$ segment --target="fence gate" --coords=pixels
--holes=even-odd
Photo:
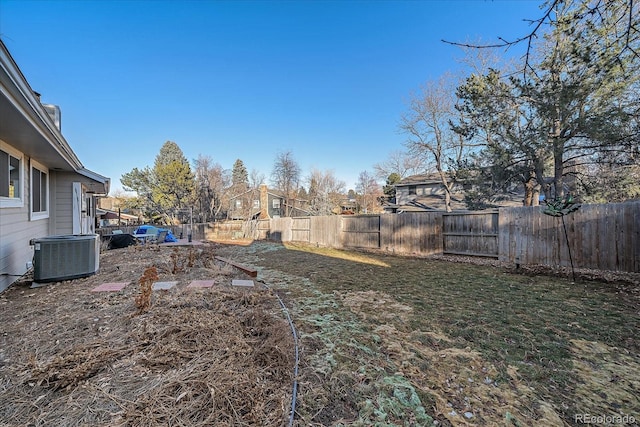
[[[447,213],[443,214],[443,254],[450,254],[480,256],[498,258],[499,254],[498,238],[499,234],[498,219],[499,214],[496,210],[491,212],[481,212]]]
[[[292,234],[291,240],[298,242],[310,242],[310,217],[293,217],[292,220],[291,230]]]

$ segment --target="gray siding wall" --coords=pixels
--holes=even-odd
[[[20,276],[27,272],[27,263],[33,260],[33,247],[28,243],[32,239],[49,235],[49,219],[30,221],[29,216],[29,209],[30,179],[24,179],[24,187],[25,202],[22,208],[0,208],[0,292],[4,290]],[[23,163],[24,177],[29,177],[29,171],[28,167],[29,159],[25,156]]]
[[[411,199],[409,198],[408,191],[408,187],[396,187],[396,203],[399,204],[407,204]]]
[[[73,233],[73,182],[77,182],[81,181],[78,174],[66,172],[56,172],[54,178],[52,178],[52,186],[51,193],[56,195],[51,199],[52,209],[55,213],[52,217],[52,235],[68,235]]]

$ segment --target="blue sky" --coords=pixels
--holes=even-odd
[[[331,170],[352,189],[361,171],[373,172],[373,165],[382,161],[393,151],[402,150],[405,136],[398,132],[398,123],[412,92],[429,80],[460,69],[461,50],[441,41],[515,39],[531,29],[526,19],[539,18],[541,1],[520,0],[322,1],[58,1],[0,0],[0,35],[34,90],[42,94],[42,101],[59,105],[62,111],[62,132],[86,168],[111,178],[113,189],[122,188],[120,176],[136,167],[151,166],[165,140],[175,141],[190,161],[205,154],[229,170],[239,157],[249,171],[256,170],[269,179],[277,153],[290,151],[306,176],[311,169]]]

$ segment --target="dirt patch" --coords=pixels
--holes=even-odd
[[[282,425],[288,419],[293,378],[294,348],[290,329],[272,292],[261,287],[237,289],[230,286],[233,278],[248,279],[245,275],[214,259],[215,251],[212,247],[185,247],[175,248],[151,246],[113,250],[101,254],[101,272],[87,278],[55,283],[31,290],[28,280],[16,284],[0,296],[0,419],[12,421],[3,426],[44,425],[75,425],[144,426],[177,425],[201,426],[222,425]],[[178,281],[178,286],[167,291],[153,291],[148,309],[142,310],[134,300],[142,295],[138,281],[148,267],[156,269],[160,281]],[[90,292],[100,283],[121,281],[129,283],[121,292]],[[211,289],[187,289],[190,281],[207,279],[217,282]]]

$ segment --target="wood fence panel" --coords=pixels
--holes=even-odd
[[[298,242],[310,242],[310,217],[291,217],[292,222],[291,229],[291,240]]]
[[[250,237],[257,240],[266,240],[268,236],[270,229],[270,219],[263,219],[261,220],[256,220],[255,233]]]
[[[569,242],[568,247],[561,218],[544,215],[539,207],[502,208],[500,212],[499,242],[500,252],[500,260],[513,263],[546,265],[556,267],[570,267],[569,247],[575,268],[584,268],[619,271],[640,272],[640,201],[616,204],[584,205],[564,218]]]
[[[343,221],[342,238],[344,247],[365,248],[375,249],[380,247],[380,215],[365,215],[361,216],[353,216],[343,217]]]
[[[341,248],[343,245],[341,238],[342,221],[342,217],[337,215],[333,216],[316,216],[310,217],[310,243],[325,247]]]
[[[442,253],[442,212],[403,212],[405,213],[395,215],[391,214],[380,216],[380,222],[381,235],[380,238],[380,247],[386,251],[396,253],[428,255]]]
[[[293,221],[291,217],[283,217],[279,218],[272,218],[270,221],[270,229],[267,235],[267,239],[270,240],[280,242],[287,242],[291,241],[292,232],[291,231]]]
[[[629,248],[630,254],[624,259],[629,261],[625,265],[624,271],[633,271],[640,272],[640,200],[634,204],[629,204],[625,206],[624,219],[625,224],[631,224],[633,226],[626,228],[624,240],[625,242],[624,247]],[[622,248],[618,248],[618,253],[622,252]]]
[[[515,208],[500,208],[500,225],[499,234],[500,260],[521,264],[545,264],[553,266],[560,266],[569,265],[568,249],[564,243],[564,236],[560,218],[544,215],[541,211],[542,207],[519,207]],[[567,225],[574,228],[573,224]]]
[[[443,242],[443,253],[448,254],[456,254],[478,256],[499,257],[499,216],[498,212],[466,212],[464,213],[447,213],[443,214],[443,226],[442,230]]]
[[[597,232],[599,236],[598,247],[598,268],[603,269],[640,272],[640,202],[628,203],[599,205],[601,221],[596,222],[601,227]],[[594,223],[593,219],[589,218],[589,223]]]

